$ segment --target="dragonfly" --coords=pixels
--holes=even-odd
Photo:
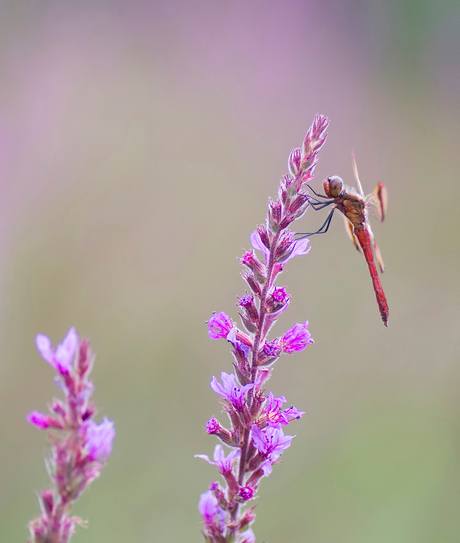
[[[341,178],[335,175],[327,178],[323,183],[325,196],[317,193],[308,185],[309,189],[321,200],[313,198],[310,204],[313,209],[319,210],[333,204],[332,209],[324,223],[318,231],[310,233],[298,233],[298,239],[317,234],[322,234],[328,231],[335,209],[343,213],[346,229],[357,250],[362,253],[367,263],[372,281],[379,310],[384,325],[388,327],[389,310],[388,305],[374,260],[374,253],[382,274],[384,270],[384,265],[381,253],[376,242],[368,218],[369,212],[372,211],[380,221],[383,221],[386,215],[388,196],[384,183],[378,183],[373,192],[365,197],[359,177],[355,156],[352,152],[352,162],[354,177],[356,182],[357,190],[346,186]]]

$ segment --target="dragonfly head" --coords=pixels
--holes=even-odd
[[[338,176],[329,176],[323,183],[325,194],[330,198],[334,198],[338,196],[342,193],[343,187],[343,180]]]

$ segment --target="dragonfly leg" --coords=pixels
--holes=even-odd
[[[299,236],[301,236],[296,239],[301,239],[310,236],[318,234],[326,233],[327,232],[330,225],[335,208],[333,208],[327,217],[326,220],[318,231],[310,233],[298,233],[295,235]]]
[[[308,184],[307,183],[307,186],[317,197],[322,198],[328,198],[327,196],[319,194]]]
[[[328,202],[319,202],[321,201],[310,202],[310,207],[312,207],[315,211],[320,210],[332,204],[333,202],[333,200],[332,200]]]

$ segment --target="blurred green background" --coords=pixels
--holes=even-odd
[[[96,1],[17,0],[0,2],[1,71],[0,86],[0,542],[21,542],[27,537],[27,522],[39,514],[35,492],[49,484],[44,465],[45,435],[24,422],[30,409],[43,409],[55,393],[52,371],[35,350],[34,336],[41,331],[58,343],[72,324],[91,340],[98,357],[93,374],[100,413],[116,421],[117,434],[110,463],[74,510],[90,524],[74,537],[76,543],[200,542],[198,499],[217,472],[193,454],[212,454],[216,441],[202,432],[205,421],[221,412],[208,381],[232,367],[227,343],[209,341],[205,321],[215,309],[237,317],[235,296],[245,293],[238,258],[256,224],[264,221],[268,196],[274,196],[291,148],[299,146],[316,112],[330,117],[329,138],[319,157],[317,187],[326,175],[338,174],[351,183],[351,148],[355,150],[365,190],[383,181],[389,189],[390,207],[386,224],[373,226],[387,266],[382,282],[390,305],[389,329],[381,323],[366,264],[348,241],[341,218],[336,216],[328,235],[311,239],[311,254],[291,261],[282,279],[293,299],[274,332],[278,334],[308,318],[315,342],[302,353],[281,358],[268,385],[307,414],[290,430],[298,435],[269,479],[263,480],[254,528],[258,541],[293,543],[458,543],[460,539],[459,215],[457,196],[460,165],[460,5],[458,0],[248,1]],[[326,214],[309,212],[296,227],[300,232],[318,228]]]

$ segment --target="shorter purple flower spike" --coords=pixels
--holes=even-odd
[[[90,400],[94,387],[89,377],[94,359],[91,353],[89,342],[83,338],[80,342],[75,328],[71,328],[61,343],[53,350],[50,339],[46,336],[39,334],[36,338],[36,344],[41,356],[59,373],[55,377],[55,382],[64,394],[64,400],[54,399],[49,406],[52,417],[35,410],[27,414],[27,421],[40,429],[57,430],[52,435],[52,450],[48,460],[51,477],[55,489],[42,491],[40,497],[42,513],[29,524],[31,537],[27,543],[44,543],[48,542],[67,543],[75,532],[75,526],[83,522],[77,517],[70,517],[69,514],[74,503],[89,484],[98,477],[112,450],[112,445],[115,434],[114,424],[106,416],[99,425],[91,418],[96,412],[96,407]]]
[[[208,332],[209,336],[212,340],[225,339],[230,331],[233,327],[233,323],[231,319],[223,312],[218,313],[214,313],[208,322],[209,331]]]
[[[307,328],[308,324],[306,320],[304,324],[298,323],[284,335],[281,339],[281,343],[283,352],[290,354],[294,352],[299,352],[303,351],[308,344],[314,343],[314,341],[311,337],[311,335]]]

